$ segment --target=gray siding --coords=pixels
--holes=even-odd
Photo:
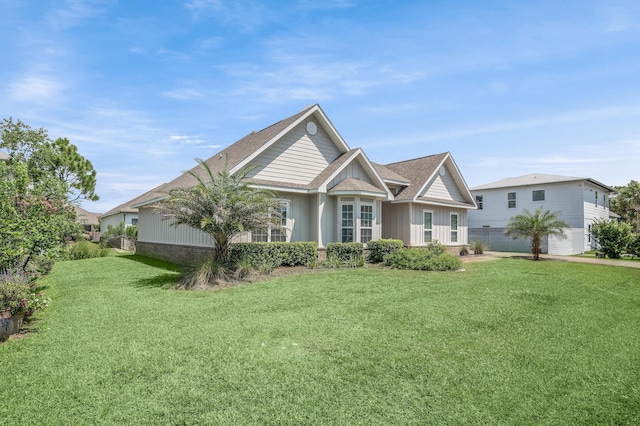
[[[438,172],[436,175],[428,184],[425,191],[421,196],[438,199],[460,201],[466,201],[449,171],[445,166],[446,172],[442,177]]]
[[[258,179],[298,184],[308,184],[334,160],[341,154],[326,132],[319,126],[316,134],[312,136],[306,133],[307,120],[301,123],[267,149],[250,163],[257,168],[248,176]]]
[[[406,203],[394,204],[383,201],[382,224],[382,232],[383,238],[390,238],[401,239],[406,246],[423,246],[427,244],[424,240],[424,217],[423,212],[427,210],[433,212],[432,240],[436,240],[442,244],[456,246],[468,244],[467,210],[413,203]],[[450,220],[452,213],[456,213],[458,217],[458,242],[452,242]]]
[[[338,175],[327,184],[327,188],[331,188],[339,183],[346,178],[349,177],[355,178],[370,184],[377,186],[371,179],[364,169],[359,163],[358,161],[351,161]]]
[[[511,252],[531,253],[530,240],[526,239],[525,240],[519,239],[514,240],[510,237],[504,235],[505,227],[494,227],[490,228],[469,228],[469,234],[468,238],[470,243],[476,240],[484,242],[490,251]],[[542,253],[548,253],[548,239],[544,238],[542,246]]]
[[[185,225],[170,226],[170,220],[163,220],[162,216],[154,213],[151,208],[139,208],[138,241],[152,243],[187,245],[202,247],[213,247],[213,242],[209,236],[205,233]]]

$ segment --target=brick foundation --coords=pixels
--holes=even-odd
[[[148,257],[163,260],[181,265],[190,266],[197,265],[202,260],[213,255],[213,248],[209,247],[204,247],[170,244],[154,243],[138,241],[136,247],[137,254]]]

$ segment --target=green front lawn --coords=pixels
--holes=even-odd
[[[640,270],[561,262],[508,259],[465,264],[466,271],[442,273],[372,269],[327,270],[215,291],[192,292],[168,290],[178,273],[133,255],[58,263],[45,283],[53,304],[42,313],[31,335],[0,345],[0,424],[22,425],[49,424],[441,424],[638,424],[640,420]]]

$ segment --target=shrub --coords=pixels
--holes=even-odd
[[[341,261],[339,262],[345,263],[349,262],[352,258],[356,258],[364,255],[364,247],[363,243],[357,242],[352,242],[348,243],[328,243],[326,252],[327,258],[331,257],[335,257]]]
[[[606,256],[610,258],[620,258],[621,254],[625,252],[632,238],[631,226],[628,224],[623,222],[619,223],[607,220],[595,220],[592,226],[592,233],[595,239]]]
[[[251,275],[254,270],[254,268],[249,258],[246,257],[241,259],[234,265],[234,269],[233,273],[235,279],[241,279]]]
[[[62,256],[68,260],[76,260],[93,258],[100,257],[106,257],[109,253],[109,249],[97,244],[84,240],[77,241],[79,242],[69,244],[67,247],[66,254]]]
[[[433,243],[425,248],[404,248],[393,253],[387,257],[386,264],[392,268],[405,269],[435,271],[440,271],[455,270],[460,268],[462,264],[461,260],[457,257],[446,252],[445,247],[437,243]]]
[[[640,256],[640,233],[635,233],[632,237],[627,249],[627,252],[636,256]]]
[[[481,240],[473,240],[471,243],[470,247],[473,252],[475,255],[484,254],[484,251],[488,250],[488,246],[487,243]]]
[[[377,263],[385,261],[386,256],[399,250],[403,248],[403,244],[402,240],[394,239],[381,239],[374,241],[370,241],[366,244],[369,251],[369,255],[368,260],[373,263]]]
[[[227,280],[230,275],[229,271],[222,264],[219,260],[210,258],[204,261],[200,264],[190,269],[182,278],[178,286],[180,288],[188,289],[199,288],[219,284],[219,282]]]
[[[252,266],[257,269],[264,268],[267,264],[271,269],[283,266],[307,266],[317,264],[317,243],[313,242],[297,242],[293,243],[281,242],[275,242],[271,243],[263,242],[254,242],[250,243],[235,243],[231,245],[231,251],[230,258],[233,263],[236,263],[242,259],[246,258],[250,260]]]

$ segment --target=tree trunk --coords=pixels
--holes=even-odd
[[[540,243],[540,239],[537,237],[532,237],[532,244],[531,242],[533,258],[535,261],[539,260],[539,255],[541,251]]]

